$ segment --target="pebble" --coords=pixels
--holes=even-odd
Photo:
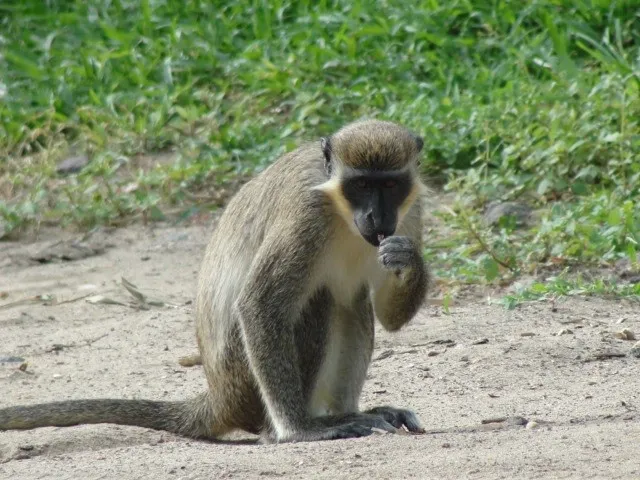
[[[538,423],[534,421],[530,421],[526,424],[525,428],[528,429],[534,429],[538,427]]]
[[[510,201],[506,202],[493,201],[487,205],[484,215],[484,221],[491,226],[498,225],[500,221],[503,217],[512,216],[516,219],[516,226],[523,226],[527,224],[532,214],[532,208],[524,203]]]
[[[390,357],[395,353],[393,349],[389,349],[380,353],[375,359],[375,361],[382,360]]]
[[[67,158],[58,164],[56,170],[58,174],[63,175],[67,175],[72,173],[76,173],[80,171],[89,163],[89,159],[87,155],[82,154],[82,155],[75,156]]]
[[[569,334],[573,334],[573,331],[569,329],[562,329],[556,334],[557,336]]]
[[[619,332],[616,332],[614,335],[616,338],[624,340],[634,340],[636,339],[635,335],[631,330],[627,329],[624,329]]]
[[[8,356],[4,357],[0,357],[0,363],[21,363],[25,362],[25,359],[21,357],[15,356]]]

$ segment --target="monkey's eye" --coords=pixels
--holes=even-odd
[[[394,188],[397,184],[398,183],[394,180],[385,180],[384,185],[385,188]]]
[[[357,179],[356,182],[355,181],[357,187],[363,189],[368,188],[369,184],[365,179]]]

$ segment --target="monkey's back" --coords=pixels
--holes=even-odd
[[[321,221],[324,198],[321,192],[311,189],[326,180],[322,152],[317,142],[305,144],[282,157],[241,188],[231,200],[222,214],[209,242],[199,276],[196,304],[197,335],[203,363],[209,380],[226,375],[236,361],[245,359],[229,358],[242,348],[232,348],[241,342],[239,327],[233,313],[234,303],[245,285],[252,262],[267,236],[286,230],[284,226],[293,219],[308,218],[310,211],[317,210],[316,222]]]

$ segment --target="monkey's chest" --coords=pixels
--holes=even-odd
[[[368,286],[376,274],[378,267],[376,261],[376,257],[369,252],[358,250],[349,250],[349,254],[337,255],[324,259],[321,264],[318,281],[321,285],[329,290],[334,300],[338,305],[347,306],[351,306],[356,298],[362,291],[363,287]]]

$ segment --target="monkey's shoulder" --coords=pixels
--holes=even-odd
[[[324,167],[322,151],[315,141],[301,145],[296,149],[282,156],[246,185],[246,195],[251,196],[252,200],[267,210],[279,212],[289,218],[296,216],[307,216],[321,213],[328,207],[326,196],[314,188],[329,180]]]

